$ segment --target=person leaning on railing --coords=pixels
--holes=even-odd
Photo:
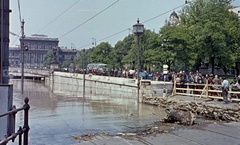
[[[181,87],[181,83],[180,85],[181,82],[181,79],[179,74],[177,74],[176,77],[176,87],[179,88]],[[177,92],[180,92],[180,90],[177,90]]]
[[[221,82],[219,78],[218,79],[218,75],[215,75],[214,79],[212,80],[213,82],[213,86],[214,84],[213,89],[216,90],[221,90],[221,86],[218,85],[221,85]],[[217,92],[214,92],[215,97],[216,96],[219,96],[220,98],[221,94]]]
[[[205,83],[204,82],[204,78],[200,72],[197,79],[197,84],[200,84],[196,86],[196,87],[198,90],[202,90],[204,87],[204,85],[200,85]],[[201,91],[197,91],[197,94],[201,94]]]
[[[222,84],[222,93],[223,99],[226,104],[228,103],[228,98],[229,84],[228,79],[227,81],[226,77],[221,78],[223,79]]]
[[[186,80],[183,74],[180,79],[180,87],[186,89],[187,87],[188,86],[184,83],[186,83]],[[185,93],[186,93],[186,90],[183,90],[180,92]]]
[[[190,89],[195,89],[195,85],[193,85],[194,83],[194,76],[190,71],[188,80],[189,86]],[[190,90],[190,94],[193,94],[193,90]]]
[[[231,84],[231,91],[236,92],[240,92],[240,86],[237,80],[234,80]],[[231,99],[232,97],[236,98],[240,97],[240,94],[232,93],[231,95]]]

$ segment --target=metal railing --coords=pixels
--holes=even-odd
[[[29,113],[30,105],[27,103],[29,103],[29,99],[27,96],[24,100],[25,103],[22,108],[17,109],[15,108],[17,107],[13,106],[12,110],[2,114],[0,114],[0,118],[6,116],[8,116],[13,115],[13,119],[15,120],[15,116],[17,112],[24,110],[24,124],[22,128],[21,125],[16,133],[12,133],[11,135],[6,136],[1,140],[0,141],[0,145],[6,145],[11,139],[13,143],[15,139],[18,135],[19,137],[19,145],[22,145],[22,134],[23,136],[23,145],[28,145],[28,134],[29,130],[30,130],[28,121],[29,117]],[[12,125],[15,126],[14,122]]]

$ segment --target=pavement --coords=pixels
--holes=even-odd
[[[74,145],[240,145],[240,123],[234,122],[230,122],[232,123],[214,124],[210,124],[200,129],[182,129],[176,130],[171,133],[167,133],[159,134],[155,136],[139,137],[126,138],[120,137],[113,137],[97,136],[91,140],[87,141],[82,141]]]

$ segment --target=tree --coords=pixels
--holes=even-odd
[[[160,29],[160,34],[159,41],[161,45],[157,50],[160,55],[161,61],[161,65],[166,64],[169,66],[169,70],[188,70],[193,68],[189,67],[193,65],[193,64],[192,60],[194,55],[193,54],[190,46],[191,42],[188,33],[187,28],[183,26],[165,26]]]
[[[64,60],[61,66],[61,68],[69,68],[70,64],[70,61],[68,60]]]
[[[111,60],[113,59],[111,55],[110,55],[113,49],[113,48],[110,44],[106,42],[103,42],[101,43],[94,48],[93,47],[92,51],[89,56],[89,63],[97,62],[100,63],[104,63],[110,65],[112,65],[113,61]]]
[[[114,65],[112,65],[116,68],[122,68],[125,64],[130,65],[130,67],[131,67],[133,60],[131,56],[130,57],[129,53],[131,49],[131,46],[133,42],[133,35],[129,35],[122,40],[124,41],[118,41],[115,46],[111,54],[112,54],[114,62]]]
[[[52,50],[49,50],[45,56],[44,57],[44,61],[43,65],[48,68],[50,68],[50,65],[55,62],[58,62],[59,55],[57,49],[55,50],[56,49]]]
[[[214,73],[214,66],[217,64],[223,68],[228,69],[232,68],[234,64],[234,57],[235,51],[239,45],[239,33],[240,35],[239,26],[239,21],[237,15],[229,11],[231,7],[230,4],[232,0],[196,0],[189,5],[184,8],[181,12],[180,17],[181,20],[179,26],[184,26],[188,28],[187,30],[190,38],[192,41],[191,47],[193,48],[193,52],[196,53],[195,58],[195,65],[197,70],[201,64],[198,62],[203,62],[206,57],[212,67],[212,73]]]
[[[92,52],[92,48],[88,49],[83,49],[78,53],[80,54],[76,57],[75,61],[76,67],[81,68],[86,68],[87,64],[90,62],[89,59],[90,53]]]
[[[157,40],[158,38],[158,34],[149,30],[145,29],[143,35],[140,36],[140,54],[141,68],[143,69],[147,69],[153,65],[157,64],[155,57],[156,55],[153,50],[159,45]],[[134,65],[133,66],[132,68],[136,68],[137,63],[136,63],[138,60],[138,41],[136,36],[132,35],[130,35],[127,40],[125,44],[125,48],[128,48],[128,52],[123,59],[123,61],[122,62],[130,64]]]

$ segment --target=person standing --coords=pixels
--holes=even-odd
[[[228,101],[228,94],[229,86],[229,82],[225,77],[221,78],[223,79],[222,84],[222,92],[223,100],[227,105]]]

